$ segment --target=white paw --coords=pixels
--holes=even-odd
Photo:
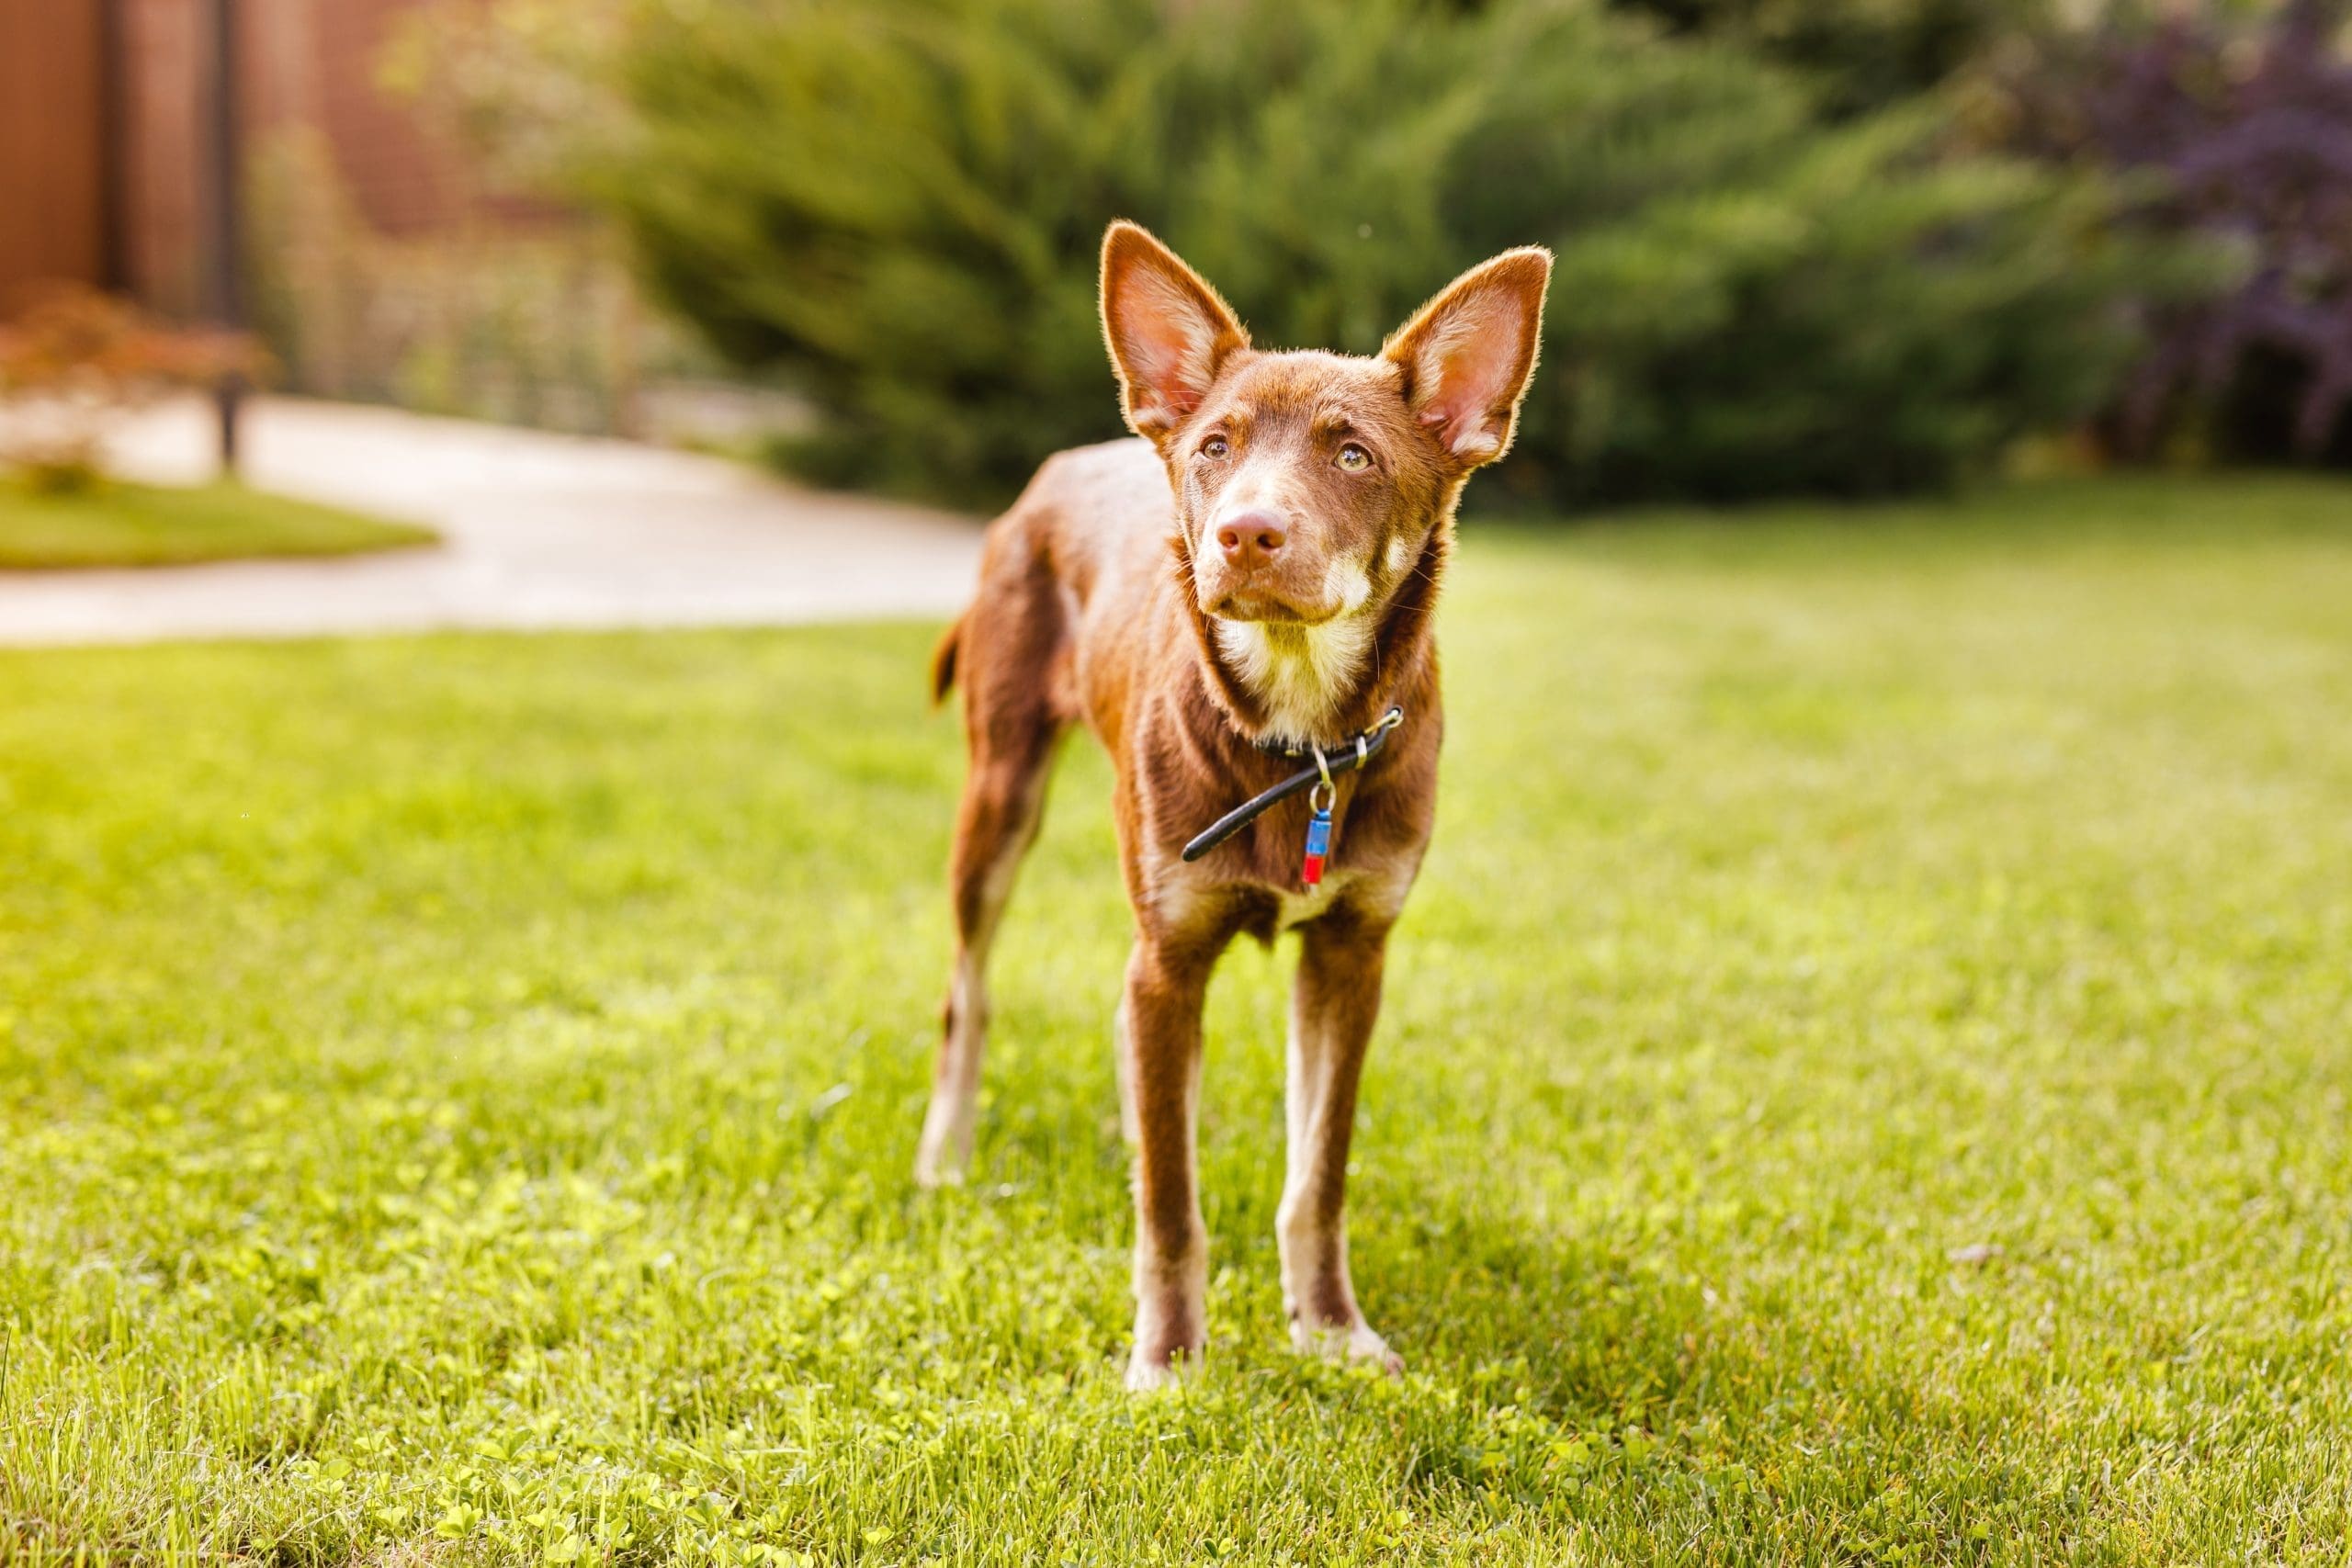
[[[960,1157],[951,1152],[925,1146],[919,1151],[912,1174],[918,1186],[929,1190],[961,1186],[965,1181],[968,1166],[968,1157]]]
[[[1132,1393],[1147,1393],[1177,1387],[1190,1372],[1197,1367],[1200,1351],[1180,1351],[1172,1356],[1149,1356],[1138,1347],[1131,1354],[1125,1376],[1125,1387]]]
[[[1315,1325],[1295,1318],[1292,1324],[1293,1347],[1301,1353],[1345,1363],[1374,1363],[1391,1375],[1402,1374],[1403,1362],[1378,1333],[1360,1317],[1349,1323]]]

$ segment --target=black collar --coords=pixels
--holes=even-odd
[[[1401,706],[1392,706],[1371,727],[1329,750],[1310,745],[1295,746],[1274,742],[1258,741],[1258,750],[1274,755],[1295,757],[1313,755],[1317,764],[1302,770],[1232,809],[1187,842],[1181,854],[1184,862],[1197,861],[1272,807],[1292,795],[1340,773],[1363,768],[1385,745],[1391,732],[1402,725],[1405,716]]]

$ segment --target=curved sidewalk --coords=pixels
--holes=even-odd
[[[977,521],[923,508],[797,489],[722,459],[637,445],[419,416],[393,410],[270,398],[249,406],[243,477],[256,488],[425,524],[442,535],[440,546],[373,556],[67,572],[0,572],[0,644],[62,644],[401,632],[458,627],[526,628],[746,625],[953,614],[971,592],[981,533]],[[134,420],[116,445],[116,464],[126,476],[159,482],[198,482],[211,471],[208,406],[184,400]]]

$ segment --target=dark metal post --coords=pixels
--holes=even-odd
[[[133,286],[126,211],[128,197],[127,66],[123,0],[100,0],[97,19],[100,57],[99,154],[101,174],[101,241],[100,286],[112,293],[130,294]]]
[[[238,22],[236,0],[212,0],[212,85],[207,137],[210,179],[209,305],[216,324],[227,331],[242,331],[245,318],[242,276],[243,250],[240,214],[242,168],[239,155]],[[237,468],[240,406],[246,389],[242,377],[232,371],[216,385],[220,458],[224,474],[233,475]]]

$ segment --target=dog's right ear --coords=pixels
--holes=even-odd
[[[1101,279],[1101,310],[1107,344],[1122,384],[1124,413],[1130,428],[1160,446],[1197,408],[1229,355],[1250,345],[1246,330],[1216,292],[1176,254],[1141,226],[1123,220],[1111,224],[1103,243]]]

